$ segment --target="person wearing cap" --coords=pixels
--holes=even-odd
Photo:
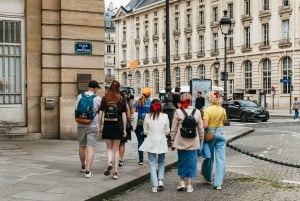
[[[96,96],[93,100],[93,111],[94,111],[96,115],[90,124],[87,124],[77,123],[77,132],[79,144],[79,156],[81,164],[81,172],[85,174],[83,175],[87,178],[89,178],[93,176],[93,174],[91,170],[94,158],[95,147],[97,142],[98,136],[99,125],[98,120],[98,112],[100,108],[101,100],[100,96],[96,95],[97,91],[101,88],[100,87],[97,81],[93,80],[91,80],[88,84],[88,89],[84,92],[86,96],[90,96],[95,94]],[[78,104],[82,97],[82,94],[79,94],[76,101],[76,109]]]
[[[152,100],[150,99],[151,93],[151,89],[149,88],[144,88],[142,91],[142,95],[137,101],[134,106],[135,110],[138,114],[137,126],[135,130],[136,135],[138,143],[138,147],[139,149],[144,140],[143,129],[143,121],[146,114],[147,113],[149,112]],[[138,165],[143,165],[143,160],[144,158],[143,151],[138,150],[138,154],[139,158]]]

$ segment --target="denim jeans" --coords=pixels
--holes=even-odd
[[[158,185],[158,180],[162,180],[164,179],[165,167],[165,153],[158,154],[154,153],[149,153],[148,151],[148,160],[150,168],[150,172],[151,182],[152,187],[157,187]],[[158,174],[157,171],[157,163],[158,165]]]
[[[144,140],[144,136],[142,135],[143,133],[143,126],[139,125],[138,125],[135,131],[138,143],[138,148],[141,146]],[[139,159],[139,161],[143,161],[143,151],[138,151]]]
[[[225,135],[223,132],[223,128],[209,128],[208,131],[212,131],[215,132],[215,136],[214,140],[209,143],[209,145],[211,153],[211,158],[205,158],[202,164],[202,168],[201,172],[204,177],[207,181],[211,182],[211,179],[213,167],[214,157],[216,158],[216,165],[214,181],[214,186],[217,187],[222,186],[225,173],[226,163],[226,156],[225,158],[226,152],[226,140]]]
[[[298,110],[294,110],[294,120],[296,120],[297,119],[299,115],[299,111]]]

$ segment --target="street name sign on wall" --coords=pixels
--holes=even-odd
[[[291,83],[291,80],[289,79],[280,79],[280,82],[283,83]]]
[[[74,46],[74,50],[75,54],[83,54],[88,55],[92,54],[92,44],[89,42],[75,42]]]

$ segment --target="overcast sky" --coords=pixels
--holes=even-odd
[[[105,0],[105,7],[107,8],[110,2],[113,2],[114,3],[114,7],[118,7],[118,9],[121,5],[126,6],[127,4],[130,0]]]

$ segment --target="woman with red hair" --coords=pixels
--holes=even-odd
[[[164,113],[161,113],[162,109],[161,103],[158,99],[154,99],[151,103],[150,112],[146,115],[143,123],[144,133],[146,137],[144,141],[138,150],[148,152],[148,159],[150,170],[151,181],[152,187],[152,192],[157,192],[157,190],[163,190],[164,186],[163,184],[165,168],[165,154],[168,150],[167,140],[166,135],[168,135],[170,131],[168,115]],[[156,167],[158,164],[158,172],[157,174]]]
[[[126,100],[121,96],[119,88],[120,88],[120,83],[114,79],[111,84],[109,89],[104,96],[100,106],[99,119],[99,123],[100,127],[99,134],[102,135],[102,139],[106,139],[106,154],[108,163],[106,168],[104,172],[105,177],[110,175],[110,171],[114,168],[114,172],[112,178],[117,180],[119,176],[118,170],[119,164],[119,147],[121,139],[127,136],[126,129],[127,118],[126,115]],[[116,118],[111,118],[109,111],[114,111]]]
[[[190,93],[185,93],[181,95],[180,108],[175,111],[173,118],[171,132],[170,131],[171,137],[172,149],[177,149],[178,159],[177,165],[178,167],[178,174],[180,178],[177,188],[178,191],[186,190],[188,192],[193,192],[192,181],[193,178],[196,178],[197,174],[197,151],[200,147],[200,140],[203,140],[204,132],[201,114],[200,110],[194,109],[191,105],[192,97]],[[189,138],[184,137],[181,133],[182,124],[185,117],[184,111],[189,115],[193,115],[197,123],[196,128],[196,133],[195,137]]]

